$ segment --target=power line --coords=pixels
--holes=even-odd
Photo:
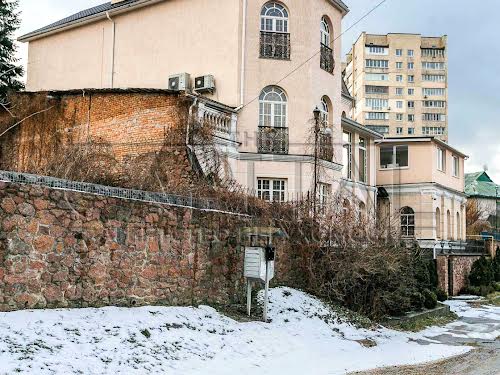
[[[330,43],[330,48],[332,48],[333,43],[341,37],[347,32],[353,28],[367,17],[376,10],[388,0],[383,0],[365,14],[359,19],[340,34],[334,39]],[[320,53],[321,53],[321,49],[320,49],[310,57],[296,67],[275,83],[276,86],[300,69],[309,62]],[[260,94],[254,98],[240,108],[242,109],[249,105],[259,98]]]

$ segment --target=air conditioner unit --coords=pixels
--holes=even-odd
[[[215,89],[215,81],[213,76],[211,75],[207,75],[203,76],[197,77],[195,79],[195,91],[200,92],[213,92]]]
[[[179,73],[181,74],[177,74],[169,76],[168,83],[168,89],[174,91],[183,91],[190,90],[191,88],[191,79],[189,74],[187,73]]]

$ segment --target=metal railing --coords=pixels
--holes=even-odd
[[[260,38],[260,57],[274,59],[289,60],[291,52],[290,37],[290,33],[272,32],[261,31]]]
[[[326,45],[322,44],[321,43],[321,48],[320,65],[322,69],[330,73],[333,73],[335,67],[335,63],[333,55],[333,49],[332,49]]]
[[[260,126],[258,130],[258,152],[268,154],[288,154],[289,150],[289,137],[288,128],[284,127],[268,127]]]
[[[328,134],[326,134],[320,133],[319,136],[319,140],[318,138],[319,144],[318,157],[323,160],[330,161],[334,160],[333,159],[333,147],[332,136]]]
[[[115,198],[117,198],[168,205],[195,208],[205,210],[214,210],[218,209],[215,200],[204,198],[196,198],[189,196],[182,196],[156,192],[152,192],[99,185],[91,183],[72,181],[52,177],[5,171],[0,171],[0,181],[14,183],[39,186],[68,191],[84,193]]]

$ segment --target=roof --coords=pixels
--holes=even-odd
[[[478,172],[465,174],[465,192],[468,197],[489,198],[497,199],[497,187],[498,189],[498,194],[500,194],[500,185],[495,184],[484,170],[483,172]]]
[[[342,126],[357,130],[358,131],[362,134],[364,134],[372,138],[377,139],[382,139],[383,135],[362,125],[355,121],[345,117],[342,117],[341,124],[342,122]]]
[[[352,101],[354,101],[354,97],[351,95],[343,77],[342,78],[342,95]]]
[[[159,1],[161,0],[125,0],[114,4],[109,2],[90,8],[81,11],[41,28],[28,33],[18,38],[19,41],[24,42],[29,41],[29,40],[46,34],[55,32],[67,27],[74,26],[82,22],[90,22],[95,19],[99,19],[105,17],[107,12],[109,12],[126,9],[141,5],[148,5]],[[348,13],[349,9],[345,3],[341,0],[327,0],[330,2],[340,10],[341,10],[344,15]]]

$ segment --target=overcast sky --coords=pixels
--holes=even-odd
[[[483,0],[475,2],[464,0],[388,0],[381,7],[343,36],[343,52],[346,53],[362,31],[384,34],[390,32],[420,33],[429,36],[448,35],[449,101],[449,143],[470,156],[466,164],[466,171],[482,170],[483,166],[487,166],[489,175],[500,184],[500,75],[498,71],[500,56],[500,44],[496,40],[500,30],[498,15],[500,11],[500,0]],[[106,0],[20,0],[22,23],[19,35],[28,32],[86,8],[103,3]],[[351,10],[344,20],[343,30],[349,27],[382,0],[344,0]],[[25,46],[21,46],[19,55],[24,59],[27,53]]]

